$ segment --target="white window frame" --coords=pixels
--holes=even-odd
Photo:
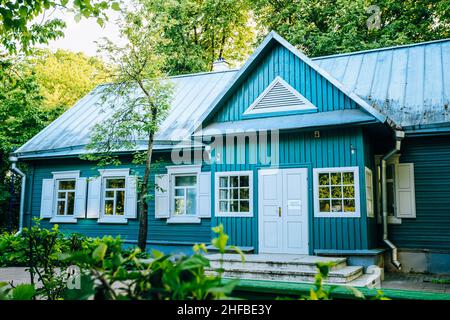
[[[371,169],[367,167],[365,167],[365,175],[366,195],[366,203],[367,217],[374,218],[375,214],[374,209],[374,184],[373,173]],[[369,174],[370,177],[369,182],[367,178]]]
[[[70,215],[67,214],[68,208],[68,195],[69,193],[73,193],[73,197],[74,205],[73,210],[75,211],[75,204],[76,182],[76,178],[66,178],[64,179],[59,179],[55,180],[56,197],[55,198],[55,216],[58,217],[65,217],[69,216],[69,217],[73,216],[75,212]],[[59,189],[59,186],[60,182],[69,182],[71,181],[75,182],[74,183],[74,188],[72,189]],[[65,203],[64,208],[64,214],[62,215],[58,214],[58,204],[59,202],[63,202]],[[65,195],[64,199],[60,198],[59,197],[59,193],[64,193]]]
[[[396,187],[396,173],[398,169],[399,159],[402,154],[396,154],[390,158],[386,163],[387,166],[391,165],[394,166],[393,178],[388,180],[393,180],[386,183],[392,183],[394,192],[393,196],[394,202],[393,207],[394,205],[394,210],[393,215],[388,215],[387,220],[388,224],[401,224],[403,219],[396,216],[397,212]],[[377,173],[376,177],[377,181],[377,192],[381,195],[377,199],[378,206],[377,215],[377,220],[380,225],[383,219],[382,217],[381,188],[381,172],[380,161],[382,156],[376,154],[375,159],[375,165],[377,169],[376,171]]]
[[[313,186],[314,190],[313,192],[314,202],[314,217],[341,218],[360,218],[361,214],[360,205],[360,188],[359,171],[359,167],[356,166],[352,167],[341,167],[319,168],[313,168],[313,177],[314,181]],[[355,202],[355,212],[320,212],[319,199],[319,184],[318,177],[320,173],[335,173],[338,172],[353,172],[354,176]]]
[[[179,166],[170,166],[166,167],[168,172],[169,182],[169,209],[170,217],[165,221],[170,224],[173,223],[201,223],[201,219],[198,215],[199,207],[199,175],[201,172],[201,165],[181,165]],[[175,205],[175,176],[196,176],[196,215],[174,215]]]
[[[253,171],[232,171],[216,172],[215,175],[215,217],[253,217],[253,191],[254,193],[253,184]],[[221,177],[229,177],[232,176],[249,176],[249,212],[220,212],[219,201],[219,182]],[[227,189],[231,188],[228,185]],[[240,192],[237,193],[240,194]]]
[[[52,216],[50,219],[50,223],[77,223],[77,217],[74,216],[75,212],[71,215],[58,215],[57,212],[58,194],[59,186],[59,181],[75,180],[75,190],[73,190],[74,194],[74,203],[76,200],[76,179],[80,178],[80,170],[75,170],[73,171],[62,171],[52,172],[53,178],[53,201]],[[67,194],[66,199],[67,201]],[[75,209],[75,203],[74,206]],[[67,204],[66,207],[67,210]]]
[[[125,180],[124,195],[125,200],[127,196],[127,185],[126,185],[129,174],[130,169],[100,169],[101,183],[100,204],[100,208],[99,217],[97,221],[99,223],[127,223],[128,219],[125,216],[125,211],[123,215],[105,215],[104,210],[105,206],[106,190],[106,179],[117,178]]]

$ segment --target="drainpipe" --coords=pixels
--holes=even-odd
[[[18,158],[14,156],[10,156],[8,161],[11,161],[11,172],[15,173],[21,177],[21,192],[20,199],[19,220],[19,229],[15,236],[21,234],[23,228],[24,210],[25,189],[26,187],[26,176],[17,166],[17,164]]]
[[[382,170],[381,174],[382,182],[382,206],[383,228],[383,241],[388,245],[392,252],[391,260],[397,269],[401,269],[401,264],[398,259],[397,248],[388,238],[388,210],[387,197],[386,166],[386,162],[395,154],[400,151],[401,146],[401,142],[405,135],[404,131],[396,130],[394,135],[395,139],[395,148],[390,151],[382,157],[381,162],[381,166]]]

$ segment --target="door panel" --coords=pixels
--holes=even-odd
[[[307,201],[308,197],[307,178],[307,169],[303,168],[297,169],[263,170],[259,170],[259,182],[258,186],[259,190],[259,251],[263,253],[281,253],[308,254],[308,212]]]

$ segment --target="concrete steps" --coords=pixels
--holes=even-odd
[[[323,282],[333,284],[347,284],[355,281],[363,275],[363,268],[359,266],[347,266],[347,258],[334,257],[333,258],[303,255],[292,255],[266,254],[246,255],[244,264],[238,254],[225,254],[223,258],[224,277],[233,278],[259,280],[267,280],[297,282],[314,282],[314,278],[317,273],[316,262],[331,262],[335,264],[331,269],[329,277]],[[214,254],[205,256],[211,261],[211,269],[207,272],[212,273],[220,266],[221,256],[218,254]]]

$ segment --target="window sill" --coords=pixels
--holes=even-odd
[[[169,218],[165,221],[169,224],[186,223],[201,223],[201,219],[197,217],[172,217],[170,218]]]
[[[360,218],[360,213],[350,213],[340,212],[337,212],[333,213],[315,213],[314,217],[321,218]]]
[[[125,218],[121,217],[102,217],[97,220],[98,223],[103,224],[127,224],[128,222],[129,221]]]
[[[402,223],[402,219],[392,216],[388,216],[388,224],[400,224]]]
[[[216,212],[215,217],[253,217],[253,213],[217,213]]]
[[[52,217],[49,222],[52,223],[77,223],[77,219],[73,217],[69,217],[65,216],[66,217],[60,216],[54,216],[56,217]]]

